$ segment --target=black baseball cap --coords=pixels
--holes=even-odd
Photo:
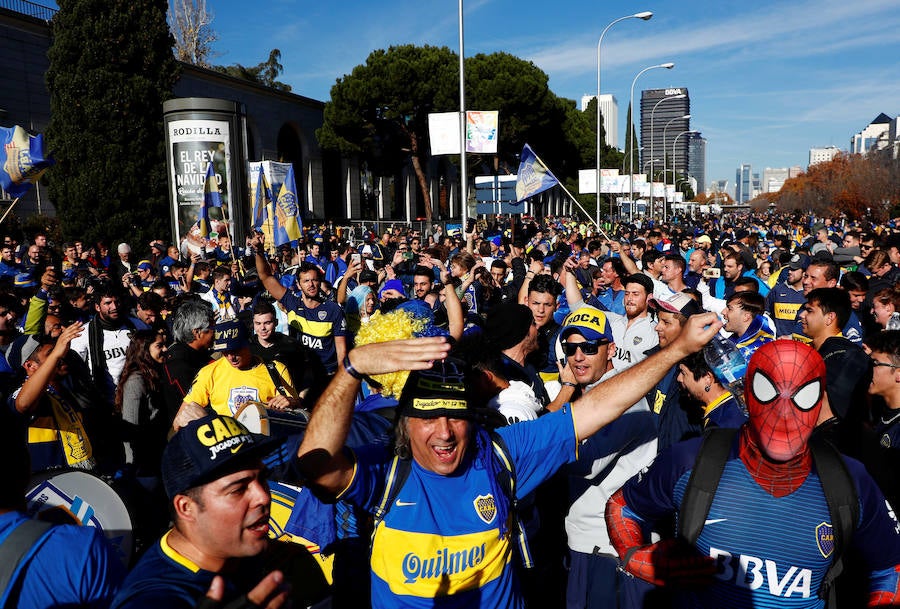
[[[207,483],[231,472],[237,471],[256,462],[283,442],[284,438],[266,436],[254,434],[232,417],[214,414],[190,422],[172,436],[164,451],[162,458],[162,477],[165,490],[170,500],[190,489]]]
[[[436,361],[429,369],[411,372],[399,398],[399,408],[402,415],[418,418],[437,418],[442,417],[468,419],[476,418],[467,386],[466,366],[465,361],[452,357]]]

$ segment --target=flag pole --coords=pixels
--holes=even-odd
[[[17,203],[19,201],[20,197],[16,197],[12,202],[10,206],[0,219],[0,224],[2,224]]]
[[[611,240],[607,234],[603,231],[598,222],[594,220],[588,212],[583,207],[580,203],[555,175],[550,170],[548,165],[542,161],[532,148],[532,154],[534,154],[536,160],[546,167],[557,183],[585,215],[591,223],[594,223],[597,229],[607,240]]]

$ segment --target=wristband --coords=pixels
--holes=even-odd
[[[346,354],[343,360],[343,367],[346,373],[355,379],[360,381],[364,380],[365,376],[357,371],[352,365],[349,359],[349,354]]]
[[[575,383],[565,381],[561,381],[560,385],[561,384],[563,386],[575,388],[577,387],[577,384]]]

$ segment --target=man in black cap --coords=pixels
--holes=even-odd
[[[163,454],[162,475],[175,526],[146,552],[125,580],[113,603],[116,608],[193,608],[205,595],[227,603],[245,595],[249,603],[240,607],[279,606],[290,597],[298,607],[307,607],[327,596],[327,585],[319,568],[304,546],[274,542],[269,539],[270,495],[261,458],[277,446],[278,439],[253,435],[232,417],[209,415],[191,422],[172,437]]]
[[[470,398],[464,364],[447,356],[450,347],[444,338],[424,338],[366,345],[350,351],[316,406],[298,453],[300,470],[325,493],[345,500],[377,514],[372,550],[372,607],[422,607],[432,598],[453,596],[446,605],[476,607],[523,607],[523,601],[512,564],[513,510],[509,488],[502,483],[503,472],[514,472],[514,497],[526,496],[564,464],[575,460],[578,444],[620,416],[687,354],[698,351],[722,327],[713,314],[697,315],[687,322],[686,331],[669,347],[598,386],[576,402],[529,423],[500,428],[492,436],[477,423],[480,411]],[[399,371],[412,371],[399,398],[397,436],[398,457],[411,459],[404,482],[393,478],[397,467],[364,453],[353,454],[343,450],[360,382],[366,376]]]
[[[530,387],[535,398],[545,407],[549,404],[550,400],[541,378],[533,366],[526,361],[529,355],[537,350],[539,346],[538,339],[540,335],[531,310],[528,306],[508,301],[493,308],[487,318],[485,326],[485,341],[487,348],[500,353],[501,375],[508,381],[515,380],[523,382]]]

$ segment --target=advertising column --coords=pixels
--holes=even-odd
[[[236,244],[245,233],[246,179],[245,111],[242,104],[225,100],[202,98],[180,98],[164,102],[164,114],[168,173],[170,192],[170,216],[174,241],[182,252],[198,253],[205,245],[208,250],[215,248],[220,236],[239,236],[231,241]],[[208,168],[211,163],[222,202],[222,208],[212,207],[208,209],[210,233],[205,240],[201,234],[198,222]]]

